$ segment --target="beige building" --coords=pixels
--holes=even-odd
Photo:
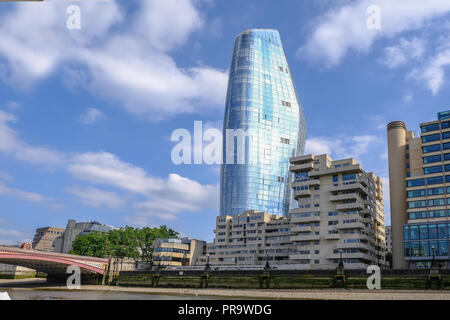
[[[53,252],[55,247],[55,239],[59,237],[63,234],[64,230],[63,228],[51,227],[47,227],[43,228],[37,228],[34,236],[32,245],[33,249],[42,251],[46,251]]]
[[[163,266],[186,266],[195,265],[199,257],[205,253],[206,247],[206,242],[200,240],[185,238],[180,239],[156,239],[153,244],[153,260],[154,264],[159,264]]]
[[[346,268],[359,269],[375,264],[385,266],[385,240],[384,209],[382,185],[381,179],[372,173],[368,173],[353,159],[347,159],[334,161],[327,155],[307,155],[291,158],[290,170],[294,175],[292,186],[294,190],[294,197],[298,202],[298,207],[290,210],[291,240],[293,247],[293,253],[290,257],[290,262],[312,269],[325,269],[336,268],[341,254]]]
[[[420,124],[421,137],[416,137],[413,131],[408,131],[404,123],[400,121],[391,122],[387,125],[391,210],[392,240],[393,268],[428,268],[435,254],[436,259],[448,267],[449,256],[448,243],[450,227],[448,213],[450,206],[450,146],[450,111],[439,112],[436,120]]]
[[[239,215],[231,216],[220,216],[216,218],[216,225],[214,242],[208,245],[207,251],[209,255],[209,261],[211,265],[250,265],[265,264],[268,258],[271,264],[285,264],[289,262],[289,256],[291,251],[290,230],[290,223],[288,218],[283,218],[279,216],[260,212],[253,210],[248,210]],[[205,260],[203,256],[202,260],[203,264]]]

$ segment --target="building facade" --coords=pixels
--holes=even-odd
[[[273,264],[284,264],[289,263],[289,255],[291,251],[290,234],[290,223],[288,218],[284,218],[280,216],[259,212],[255,210],[248,210],[239,215],[229,216],[220,216],[216,218],[215,238],[213,243],[209,244],[207,250],[211,265],[254,265],[263,264],[268,260]]]
[[[53,252],[55,247],[55,239],[61,236],[64,231],[64,228],[50,227],[45,227],[43,228],[38,228],[35,233],[32,244],[32,248],[36,250]]]
[[[290,170],[295,176],[292,186],[294,190],[294,197],[298,202],[298,207],[290,210],[291,233],[291,240],[293,247],[293,253],[290,257],[290,261],[310,269],[331,269],[337,267],[341,254],[346,268],[353,269],[360,269],[372,265],[385,266],[385,255],[386,251],[385,242],[384,205],[381,179],[372,173],[368,173],[353,159],[347,159],[334,161],[327,155],[307,155],[292,158]]]
[[[156,239],[153,244],[153,263],[163,266],[188,266],[195,265],[199,257],[205,254],[206,246],[206,242],[199,240],[187,238],[182,238],[180,239]]]
[[[225,216],[237,215],[247,210],[256,210],[278,215],[287,216],[292,198],[289,183],[289,158],[296,155],[303,154],[306,134],[306,122],[278,31],[269,29],[250,29],[238,35],[235,42],[229,78],[223,129],[223,164],[221,168],[221,186],[220,215]]]
[[[54,248],[53,252],[63,253],[67,254],[71,252],[73,248],[72,244],[78,235],[83,235],[88,234],[92,232],[102,232],[107,233],[114,228],[110,226],[105,225],[95,221],[91,222],[78,222],[78,223],[74,220],[69,220],[65,230],[63,228],[63,232],[55,241]]]
[[[449,212],[450,202],[450,111],[438,113],[437,120],[420,124],[421,132],[420,137],[416,137],[412,131],[407,131],[405,124],[399,120],[388,124],[389,169],[390,175],[391,210],[392,238],[394,268],[429,268],[434,257],[443,265],[448,267],[449,256],[448,245],[450,230]]]
[[[392,254],[392,241],[391,230],[391,226],[386,226],[385,229],[386,238],[385,236],[386,248],[386,252],[391,252]]]

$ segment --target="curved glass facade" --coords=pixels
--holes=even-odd
[[[221,169],[221,192],[220,215],[239,215],[245,210],[256,210],[287,217],[291,201],[291,189],[289,183],[289,157],[303,154],[306,134],[306,122],[284,51],[278,30],[252,29],[242,33],[236,38],[230,71],[223,129],[223,163]],[[247,133],[245,140],[238,137],[241,132]],[[241,144],[244,140],[244,148],[240,149]],[[238,129],[242,129],[239,134]]]

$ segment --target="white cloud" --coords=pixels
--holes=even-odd
[[[434,18],[440,17],[450,12],[450,1],[436,0],[430,0],[426,1],[420,0],[358,0],[332,10],[323,15],[319,20],[306,44],[298,50],[299,55],[305,55],[313,60],[320,61],[329,66],[338,65],[349,51],[367,53],[377,39],[386,38],[391,38],[406,31],[418,29]],[[372,5],[378,5],[381,10],[381,30],[369,30],[366,24],[368,17],[367,8]]]
[[[219,186],[203,185],[194,180],[189,179],[173,173],[166,179],[151,177],[143,169],[122,161],[115,155],[104,152],[97,153],[86,153],[75,157],[67,170],[77,179],[100,185],[117,188],[123,192],[143,196],[144,200],[135,199],[132,204],[137,213],[133,216],[128,218],[129,223],[136,219],[136,224],[148,223],[150,218],[167,219],[174,219],[178,213],[185,211],[200,211],[204,209],[218,210]]]
[[[226,92],[227,75],[224,71],[205,66],[199,66],[180,68],[168,53],[185,44],[192,33],[201,29],[204,24],[201,12],[196,8],[197,0],[141,0],[134,12],[121,11],[115,0],[104,2],[79,2],[82,12],[82,31],[65,29],[65,10],[69,2],[49,0],[39,6],[17,4],[5,14],[0,27],[0,54],[7,62],[6,71],[2,72],[5,81],[13,85],[26,87],[32,85],[35,81],[46,77],[62,66],[64,81],[72,91],[79,86],[93,93],[119,102],[125,109],[134,114],[145,115],[150,119],[157,120],[174,114],[183,113],[205,112],[215,108],[222,107]],[[47,41],[42,41],[42,35],[46,35]]]
[[[427,88],[431,91],[433,95],[436,95],[441,88],[445,81],[445,74],[446,68],[450,68],[450,48],[439,52],[431,58],[425,66],[421,68],[416,68],[409,74],[410,78],[414,79],[420,82],[425,82]]]
[[[65,169],[74,178],[95,185],[100,185],[119,190],[117,193],[101,190],[91,186],[68,189],[69,192],[79,197],[84,204],[96,206],[108,206],[114,209],[124,206],[126,201],[121,198],[122,194],[135,196],[129,200],[137,213],[136,218],[140,221],[149,221],[150,217],[157,218],[173,219],[178,214],[184,211],[200,211],[205,209],[218,210],[219,187],[215,185],[203,185],[198,182],[173,173],[165,179],[151,176],[143,169],[127,162],[123,161],[117,156],[108,152],[64,153],[51,149],[46,149],[29,145],[19,138],[17,134],[7,123],[17,119],[8,113],[0,111],[0,133],[5,139],[0,140],[0,152],[12,155],[20,160],[29,162],[34,164],[51,165]],[[23,191],[6,187],[0,181],[0,194],[16,197],[24,200],[42,203],[50,206],[57,207],[52,200],[38,194]],[[40,157],[40,161],[23,157],[18,157],[17,154],[33,156],[32,150],[45,150],[45,154],[53,154],[58,156],[59,161],[55,161],[50,157]]]
[[[17,238],[24,237],[24,234],[22,232],[15,230],[0,229],[0,236],[11,237]]]
[[[382,63],[391,68],[395,68],[401,66],[405,64],[409,61],[414,60],[421,58],[426,50],[424,40],[415,37],[409,40],[402,38],[399,40],[397,45],[391,46],[385,48],[385,55]]]
[[[308,138],[306,141],[305,150],[305,154],[312,154],[314,155],[327,154],[336,159],[355,158],[358,162],[362,156],[369,153],[372,148],[380,146],[383,140],[380,137],[372,135],[358,135],[356,136],[348,136],[326,137],[318,137]]]
[[[89,108],[81,115],[80,120],[85,124],[93,124],[103,118],[103,113],[99,110],[95,108]]]
[[[82,203],[86,205],[95,207],[100,208],[104,207],[112,209],[119,209],[123,207],[126,202],[117,195],[116,193],[102,190],[92,187],[80,188],[82,187],[74,187],[67,189],[67,193],[68,192],[76,196],[80,199]]]
[[[0,183],[0,195],[7,196],[19,199],[24,201],[37,203],[42,204],[55,209],[59,209],[63,207],[58,204],[52,199],[36,193],[30,192],[8,187],[1,182]]]
[[[61,153],[45,147],[35,147],[28,144],[21,140],[14,130],[9,127],[9,123],[17,121],[17,118],[13,115],[0,110],[0,152],[2,152],[13,156],[17,159],[28,162],[38,164],[55,165],[59,165],[64,162],[63,156]]]

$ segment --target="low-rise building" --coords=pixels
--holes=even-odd
[[[174,238],[172,239],[156,239],[153,244],[153,263],[163,266],[186,266],[195,265],[199,257],[205,254],[206,246],[206,242],[199,240],[187,238],[178,239]]]
[[[56,239],[55,238],[54,252],[63,253],[69,253],[73,249],[72,244],[78,235],[83,235],[88,234],[92,232],[103,232],[107,233],[115,228],[114,227],[106,225],[100,223],[95,221],[91,222],[78,222],[78,223],[74,220],[69,220],[65,230],[63,229],[64,232]]]
[[[209,255],[209,262],[213,265],[248,265],[263,264],[268,260],[272,263],[278,264],[283,263],[288,263],[291,246],[290,237],[290,224],[289,219],[276,215],[259,212],[255,210],[248,210],[239,215],[229,216],[220,216],[216,218],[215,238],[213,243],[208,245],[207,251]],[[205,262],[205,257],[202,257],[202,261]]]
[[[38,228],[35,233],[32,244],[32,248],[36,250],[53,252],[55,247],[55,239],[61,236],[64,231],[64,228],[50,227],[45,227],[43,228]]]

